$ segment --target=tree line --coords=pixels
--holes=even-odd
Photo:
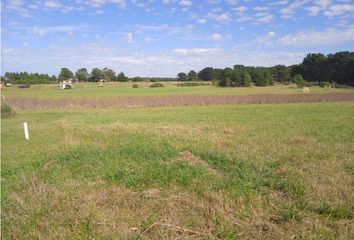
[[[249,86],[253,84],[257,86],[266,86],[271,85],[275,82],[285,83],[289,83],[293,82],[301,84],[308,82],[317,83],[319,84],[327,82],[342,85],[354,86],[354,52],[345,51],[326,55],[319,53],[310,53],[303,59],[302,63],[289,66],[282,65],[278,65],[270,67],[257,67],[240,65],[236,65],[232,68],[229,67],[222,69],[207,67],[197,73],[193,70],[187,73],[182,72],[177,74],[177,79],[180,81],[192,81],[199,80],[210,81],[217,80],[220,86]]]
[[[344,85],[354,86],[354,52],[344,51],[326,55],[319,53],[310,53],[303,59],[302,63],[289,66],[282,65],[278,65],[270,67],[259,67],[239,65],[235,65],[231,68],[227,67],[223,69],[210,67],[206,67],[198,72],[192,70],[187,73],[182,72],[178,73],[176,78],[151,78],[137,77],[129,78],[122,72],[116,74],[111,68],[95,68],[89,73],[87,68],[80,68],[75,73],[67,68],[62,68],[58,77],[45,74],[20,72],[20,73],[7,72],[1,80],[17,84],[22,84],[51,83],[63,80],[71,79],[75,81],[84,82],[111,81],[125,82],[130,81],[136,82],[145,81],[215,81],[221,86],[229,87],[230,86],[249,86],[253,84],[257,86],[266,86],[271,85],[275,82],[286,83],[294,82],[299,83],[311,82],[320,84],[326,82]]]

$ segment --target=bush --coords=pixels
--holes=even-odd
[[[303,87],[305,84],[306,83],[302,76],[300,74],[296,74],[294,77],[294,81],[298,88],[299,87]]]
[[[134,84],[133,83],[132,88],[138,88],[141,87],[137,84]]]
[[[1,118],[8,118],[14,116],[16,113],[10,106],[4,103],[2,103],[1,108]]]
[[[161,83],[158,82],[154,83],[150,85],[149,86],[149,87],[154,88],[160,87],[164,87],[165,86]]]

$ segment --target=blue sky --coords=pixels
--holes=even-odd
[[[94,67],[111,68],[117,72],[123,71],[129,76],[175,76],[179,72],[193,69],[197,71],[207,66],[223,68],[237,64],[264,66],[279,64],[289,65],[301,62],[306,53],[311,52],[333,53],[337,51],[354,51],[354,0],[284,0],[272,1],[232,0],[207,0],[203,1],[189,0],[78,0],[71,1],[57,0],[3,0],[1,4],[2,13],[1,18],[2,53],[1,73],[8,71],[22,71],[58,74],[61,67],[67,67],[74,71],[85,66],[89,71]]]

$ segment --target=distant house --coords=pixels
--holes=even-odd
[[[60,90],[69,89],[71,89],[73,87],[72,80],[70,79],[68,80],[63,80],[59,82],[58,87]]]

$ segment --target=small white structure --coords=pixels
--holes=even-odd
[[[58,87],[60,90],[69,89],[71,89],[73,86],[71,78],[70,80],[64,80],[59,82]]]

